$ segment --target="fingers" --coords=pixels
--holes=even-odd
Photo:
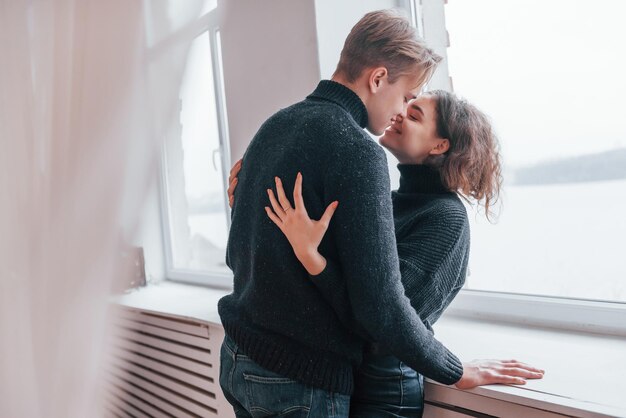
[[[501,370],[501,373],[506,375],[513,376],[521,377],[529,379],[539,379],[543,377],[543,373],[539,372],[531,371],[523,368],[513,367],[506,367]]]
[[[269,218],[282,230],[282,221],[270,208],[266,206],[265,209],[266,212]]]
[[[506,360],[501,362],[507,367],[512,367],[525,369],[534,372],[540,373],[544,373],[546,372],[542,369],[534,367],[522,362],[520,362],[516,360]]]
[[[296,210],[301,209],[303,209],[306,213],[306,209],[303,201],[302,192],[302,174],[299,172],[296,177],[296,178],[293,195],[295,208]]]
[[[502,384],[525,385],[528,379],[539,379],[543,378],[543,371],[515,360],[475,360],[468,363],[463,363],[463,376],[455,385],[461,389],[469,389],[477,386],[493,384]]]
[[[294,208],[292,208],[291,204],[287,198],[285,194],[282,182],[279,177],[275,177],[275,181],[276,185],[278,200],[284,212],[286,212]]]
[[[281,206],[276,199],[272,190],[271,189],[267,189],[267,191],[270,201],[272,207],[276,215],[280,218],[282,224],[282,221],[286,215],[285,212]]]
[[[524,385],[526,384],[526,380],[520,377],[504,375],[496,375],[490,383],[496,384],[507,384],[520,385]]]
[[[338,201],[333,201],[327,208],[322,216],[319,221],[321,225],[323,225],[325,229],[327,229],[331,219],[334,214],[336,209],[338,205]]]
[[[495,375],[495,383],[521,385],[526,384],[526,379],[541,379],[544,375],[544,371],[519,361],[513,359],[511,360],[498,361],[502,366],[496,368]]]
[[[230,181],[229,186],[227,191],[229,200],[229,204],[231,208],[232,208],[234,201],[234,192],[238,182],[238,179],[239,178],[235,177],[231,180]]]
[[[499,362],[505,367],[513,367],[526,370],[537,373],[545,373],[545,370],[530,365],[517,360],[503,360]]]
[[[232,180],[232,179],[237,177],[242,165],[242,159],[240,159],[234,164],[230,171],[229,178],[229,184]]]
[[[229,205],[231,209],[234,204],[234,191],[237,185],[238,181],[238,174],[241,169],[242,163],[242,159],[239,159],[233,166],[230,171],[228,180],[229,186],[227,191],[228,195]]]

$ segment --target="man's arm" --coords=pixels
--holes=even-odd
[[[337,247],[339,260],[344,277],[348,297],[355,319],[373,339],[385,343],[392,353],[422,374],[445,384],[455,383],[461,378],[463,371],[462,362],[434,338],[411,306],[401,283],[398,257],[396,247],[387,163],[383,152],[376,144],[364,141],[342,159],[335,156],[325,173],[325,193],[329,199],[340,201],[326,239],[332,239]]]
[[[450,235],[456,238],[442,247],[441,236],[421,224],[414,231],[397,243],[401,278],[405,292],[412,306],[423,322],[434,323],[457,294],[466,279],[463,262],[469,243],[466,236],[467,232],[461,223],[457,222],[453,225],[448,225]],[[309,276],[323,296],[331,305],[343,325],[350,329],[358,328],[350,302],[342,270],[333,260],[327,259],[325,268],[318,274]],[[431,248],[437,248],[442,254],[432,255]]]

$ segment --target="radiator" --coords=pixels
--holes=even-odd
[[[212,417],[229,418],[234,417],[232,408],[225,399],[219,385],[219,354],[224,332],[221,327],[195,321],[165,316],[124,307],[116,310],[108,365],[106,375],[106,391],[105,406],[111,417]]]

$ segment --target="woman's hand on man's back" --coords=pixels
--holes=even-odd
[[[287,198],[280,178],[275,178],[277,199],[272,189],[267,190],[268,195],[272,208],[265,207],[268,217],[276,224],[286,237],[291,245],[296,256],[310,275],[319,275],[326,266],[326,259],[318,252],[318,248],[328,228],[331,219],[338,205],[337,201],[331,203],[327,208],[321,218],[317,221],[310,218],[305,206],[302,195],[302,173],[297,174],[293,194],[294,208]]]
[[[287,198],[280,178],[275,178],[277,198],[271,189],[266,190],[272,207],[264,207],[268,216],[279,228],[290,242],[296,256],[310,275],[319,275],[326,268],[326,260],[317,250],[323,237],[327,230],[331,219],[339,203],[333,201],[327,208],[321,219],[317,221],[310,218],[306,210],[302,196],[302,176],[299,172],[295,184],[293,195],[295,207],[294,209]],[[228,193],[229,204],[232,209],[234,203],[234,192],[238,183],[238,175],[242,167],[241,159],[230,169]]]
[[[229,186],[227,191],[229,200],[229,205],[232,209],[234,202],[234,191],[237,185],[238,181],[238,174],[241,169],[242,163],[242,159],[239,159],[233,166],[230,171],[228,182]]]

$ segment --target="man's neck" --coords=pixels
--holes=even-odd
[[[367,98],[368,96],[366,90],[362,87],[362,83],[359,83],[359,80],[352,82],[349,81],[341,74],[334,73],[330,80],[341,84],[353,91],[361,100],[365,104],[366,108],[368,103]]]

